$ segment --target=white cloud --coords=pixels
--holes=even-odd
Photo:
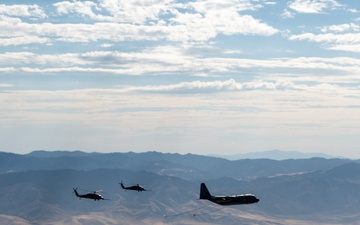
[[[352,8],[347,10],[350,12],[353,13],[358,13],[360,11],[357,9]]]
[[[265,59],[261,60],[241,58],[219,58],[201,56],[197,57],[192,54],[191,49],[187,51],[183,48],[168,46],[161,47],[143,49],[143,52],[96,51],[82,53],[50,54],[37,54],[29,52],[9,52],[0,54],[0,64],[6,67],[13,66],[15,70],[31,73],[40,73],[81,72],[102,73],[130,75],[153,74],[181,74],[184,76],[192,76],[198,74],[206,74],[209,76],[214,76],[222,74],[244,74],[244,69],[263,75],[274,73],[280,74],[292,73],[296,74],[301,70],[311,70],[336,71],[342,74],[347,73],[354,73],[359,71],[360,59],[343,57],[327,58],[314,57],[284,58]]]
[[[327,49],[332,50],[340,51],[355,52],[360,53],[360,43],[356,44],[335,44],[328,47],[327,48]]]
[[[52,41],[48,38],[43,38],[36,36],[20,36],[22,37],[4,38],[0,38],[0,46],[20,45],[33,44],[42,44],[51,42]]]
[[[78,64],[86,65],[86,61],[82,61],[78,56],[78,54],[66,53],[68,54],[57,54],[53,55],[49,54],[37,54],[30,52],[7,52],[0,55],[0,64],[5,65],[27,65],[46,66],[50,68],[53,67],[68,66]]]
[[[5,88],[12,87],[15,85],[11,84],[0,83],[0,88]]]
[[[356,52],[357,52],[357,48],[356,48],[360,43],[360,33],[349,33],[339,34],[335,33],[317,34],[309,33],[306,33],[298,35],[293,35],[289,36],[289,40],[305,40],[313,42],[322,43],[326,49],[337,50],[344,50],[342,51],[350,50]],[[347,48],[351,46],[352,44],[355,48],[351,50],[351,49]]]
[[[281,15],[282,18],[294,18],[295,14],[294,13],[289,11],[290,10],[285,9]]]
[[[151,86],[137,87],[129,88],[130,91],[138,91],[168,93],[206,93],[235,91],[252,90],[275,90],[296,89],[300,89],[300,85],[299,87],[288,81],[269,82],[265,81],[257,81],[241,83],[237,82],[232,79],[224,81],[212,81],[204,82],[202,81],[184,82],[172,85],[155,86]]]
[[[35,4],[33,5],[8,5],[0,4],[0,15],[13,16],[26,17],[41,18],[45,18],[47,17],[45,13],[41,7]]]
[[[177,23],[170,26],[164,25],[153,25],[155,26],[113,23],[77,24],[27,23],[18,18],[2,17],[0,23],[2,30],[1,36],[8,38],[13,37],[28,36],[33,37],[35,36],[52,39],[53,42],[57,41],[66,42],[95,42],[100,40],[118,42],[129,40],[133,41],[140,40],[149,40],[154,41],[163,40],[184,42],[193,41],[206,41],[220,34],[231,35],[231,34],[260,35],[268,36],[279,32],[270,26],[257,20],[250,16],[241,16],[236,13],[226,12],[228,16],[223,16],[220,12],[213,14],[209,13],[205,18],[196,14],[179,14],[173,21]]]
[[[175,1],[173,0],[139,0],[135,1],[117,0],[99,0],[99,6],[106,10],[114,19],[114,21],[123,22],[128,22],[136,24],[144,24],[148,21],[155,21],[159,20],[160,15],[169,13],[172,11],[176,11],[175,6],[177,5],[173,5]]]
[[[109,48],[113,46],[113,44],[108,43],[104,43],[100,45],[101,47],[105,48]]]
[[[194,34],[197,34],[196,30],[201,30],[201,33],[209,33],[210,36],[214,36],[219,33],[227,35],[237,34],[250,35],[261,35],[268,36],[276,34],[278,30],[256,19],[249,15],[243,15],[239,14],[239,11],[246,10],[255,10],[263,6],[254,5],[247,1],[230,1],[209,0],[205,1],[189,2],[189,7],[194,9],[195,13],[191,14],[185,13],[182,14],[178,13],[175,18],[170,20],[176,24],[183,25],[190,28],[189,30],[193,30]]]
[[[276,5],[278,3],[274,1],[269,1],[264,3],[267,5]]]
[[[325,12],[323,11],[328,9],[332,10],[337,8],[341,6],[336,0],[295,0],[288,2],[288,7],[293,10],[299,13],[322,13]]]
[[[18,18],[2,17],[0,23],[2,30],[0,37],[2,36],[7,38],[12,37],[40,36],[50,38],[54,41],[75,42],[94,42],[99,40],[122,41],[127,39],[130,40],[156,40],[159,38],[164,39],[166,34],[156,36],[157,31],[158,32],[162,33],[160,29],[135,26],[127,24],[104,23],[88,24],[62,24],[40,23],[37,24],[33,23],[27,23]],[[143,35],[139,35],[141,31]]]
[[[230,0],[226,1],[216,0],[201,0],[199,1],[195,1],[191,2],[191,1],[185,6],[192,8],[197,12],[204,14],[208,12],[217,11],[223,12],[230,11],[234,11],[239,12],[249,10],[257,10],[264,7],[261,3],[260,5],[258,1],[256,1],[255,5],[253,2],[255,1],[246,0],[239,1],[237,0]],[[226,16],[225,13],[224,16]]]
[[[0,72],[5,72],[3,73],[10,72],[14,72],[19,71],[13,67],[0,67]]]
[[[344,24],[336,25],[326,26],[321,29],[322,32],[335,32],[339,33],[347,31],[352,31],[359,32],[360,30],[360,26],[356,24],[352,23],[347,23],[349,24]]]
[[[109,0],[100,0],[96,3],[91,1],[85,1],[81,2],[77,1],[72,2],[68,1],[59,2],[52,4],[57,8],[56,12],[61,15],[68,14],[77,14],[82,17],[88,18],[93,20],[102,21],[115,22],[126,23],[139,24],[143,25],[149,21],[155,21],[159,20],[160,15],[169,11],[174,10],[170,4],[174,1],[170,0],[159,0],[137,1]]]
[[[56,11],[59,15],[68,14],[78,14],[83,17],[86,17],[93,20],[106,21],[112,21],[111,17],[98,14],[94,13],[93,10],[101,11],[101,10],[97,5],[95,2],[89,1],[76,1],[72,2],[68,1],[63,1],[65,2],[57,2],[52,5],[56,7]]]
[[[291,81],[286,80],[268,81],[261,80],[249,82],[237,82],[232,79],[222,81],[201,81],[183,82],[175,84],[165,85],[134,86],[126,87],[122,86],[118,88],[124,92],[139,92],[154,93],[183,94],[191,94],[231,92],[258,91],[296,91],[299,93],[307,92],[337,94],[347,95],[351,94],[358,95],[360,94],[350,88],[342,87],[338,85],[327,83],[320,83],[313,85],[297,84]]]

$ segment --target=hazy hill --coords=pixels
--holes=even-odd
[[[36,151],[26,155],[20,155],[5,153],[0,154],[0,172],[15,171],[59,169],[91,170],[101,168],[135,170],[136,171],[143,170],[162,175],[174,176],[189,180],[194,180],[216,178],[227,176],[237,179],[241,179],[268,176],[279,174],[293,173],[317,170],[327,170],[347,162],[355,162],[348,159],[326,159],[322,158],[300,159],[296,160],[292,159],[286,160],[252,159],[245,159],[232,161],[220,158],[190,154],[183,155],[177,154],[167,154],[156,152],[135,153],[131,152],[125,153],[106,153],[102,154],[98,153],[70,152],[61,151],[57,152]]]
[[[62,150],[54,151],[37,150],[35,151],[30,152],[32,153],[27,154],[27,156],[31,156],[41,158],[59,157],[72,156],[78,157],[85,156],[96,155],[101,153],[88,153],[77,150],[78,151],[60,151]]]
[[[319,158],[319,157],[328,159],[333,158],[339,158],[337,157],[321,153],[306,153],[295,151],[287,151],[275,150],[271,150],[269,151],[254,152],[246,153],[242,153],[231,155],[209,155],[212,156],[218,157],[230,160],[249,159],[271,159],[276,160],[297,159],[301,159],[312,158],[316,157]]]
[[[288,224],[280,221],[312,221],[329,224],[335,220],[340,224],[354,222],[352,217],[356,217],[357,213],[360,209],[360,176],[360,164],[345,164],[328,171],[260,178],[248,181],[240,181],[230,178],[222,178],[205,180],[212,194],[216,195],[231,194],[237,194],[251,192],[260,198],[260,203],[252,205],[227,207],[223,209],[219,206],[206,201],[198,200],[200,182],[188,181],[175,177],[163,176],[143,171],[133,171],[114,169],[100,169],[88,171],[66,170],[38,171],[30,171],[4,174],[0,175],[0,209],[2,214],[27,221],[31,224],[46,224],[52,221],[59,221],[63,224],[82,215],[85,219],[79,224],[86,224],[95,218],[108,218],[108,223],[103,219],[93,224],[115,224],[120,221],[128,221],[121,224],[130,224],[146,220],[152,223],[179,224],[186,224],[190,221],[194,224],[238,224],[239,220],[247,221],[251,224],[259,224],[259,218],[267,218],[268,222],[263,224],[273,224],[276,220],[278,224]],[[74,187],[79,187],[79,192],[86,193],[92,190],[102,189],[104,197],[112,200],[98,202],[84,199],[78,200],[71,191]],[[122,190],[117,183],[122,180],[130,184],[141,180],[152,191],[140,193]],[[338,176],[345,172],[347,177]],[[194,213],[199,215],[194,218]],[[197,211],[201,207],[205,207]]]
[[[111,153],[107,154],[75,152],[48,152],[42,151],[23,155],[0,153],[0,213],[0,217],[9,224],[216,224],[254,224],[356,224],[359,218],[358,213],[360,209],[360,164],[353,160],[316,158],[293,160],[272,160],[264,159],[252,160],[248,159],[232,161],[211,157],[195,155],[165,154],[156,152],[138,153]],[[205,182],[213,195],[252,193],[261,199],[259,203],[245,206],[235,206],[222,208],[206,201],[198,200],[200,182]],[[112,200],[97,202],[85,199],[79,200],[72,192],[76,186],[81,194],[101,189],[104,197]],[[140,183],[152,191],[140,193],[122,190],[119,185],[120,180],[129,185]]]

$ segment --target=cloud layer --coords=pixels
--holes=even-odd
[[[276,149],[323,152],[335,155],[359,156],[354,153],[360,143],[358,139],[359,134],[360,62],[358,55],[360,51],[360,11],[356,1],[324,0],[294,0],[280,1],[258,0],[200,0],[190,1],[168,0],[140,0],[136,1],[114,0],[34,2],[28,5],[16,0],[0,4],[0,105],[5,106],[0,109],[0,140],[4,148],[18,152],[36,149],[80,149],[92,151],[140,151],[149,150],[206,153],[249,151]],[[69,133],[73,134],[71,140],[65,136]]]

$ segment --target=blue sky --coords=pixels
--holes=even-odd
[[[204,154],[232,154],[276,149],[307,152],[318,152],[360,159],[360,3],[356,1],[324,0],[289,0],[279,1],[257,0],[177,0],[157,0],[35,1],[31,5],[28,1],[6,0],[0,4],[0,135],[1,151],[24,153],[39,149],[52,150],[76,150],[104,152],[153,151]]]

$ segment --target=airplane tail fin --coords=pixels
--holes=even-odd
[[[205,184],[206,183],[201,183],[200,188],[200,199],[211,199],[212,197],[210,193]]]

